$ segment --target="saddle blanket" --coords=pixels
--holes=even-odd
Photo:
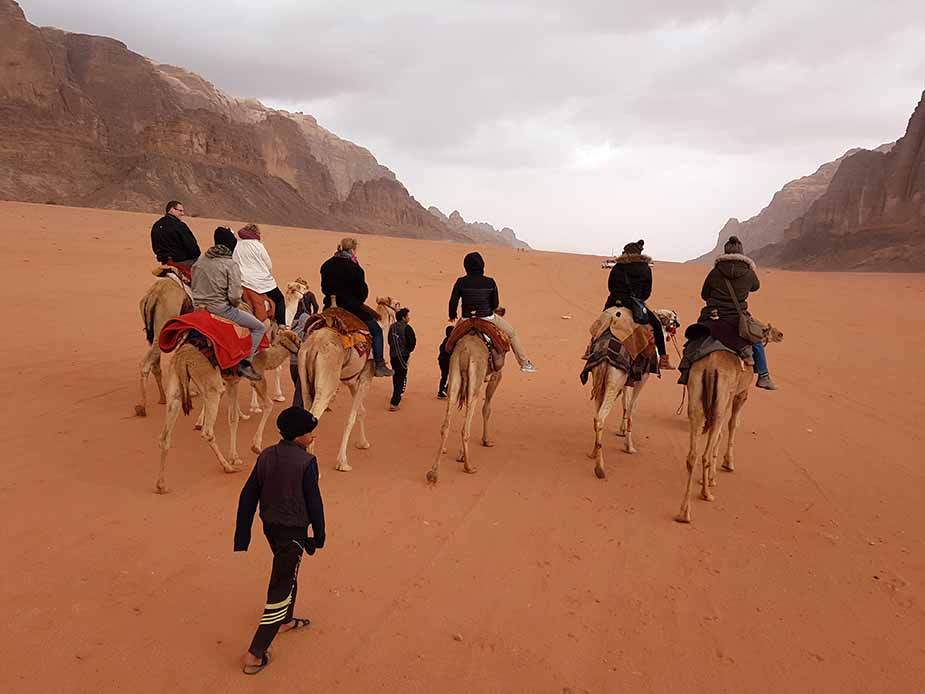
[[[492,322],[479,318],[467,318],[458,323],[449,337],[444,348],[447,353],[451,354],[457,342],[464,336],[471,333],[477,333],[487,338],[494,349],[502,354],[510,351],[510,342],[506,335]]]
[[[203,308],[168,320],[165,324],[158,338],[159,347],[164,352],[172,352],[180,343],[182,337],[192,330],[199,332],[211,343],[216,361],[221,369],[230,369],[249,356],[251,346],[250,331],[226,319],[216,317]],[[268,337],[264,335],[259,346],[260,351],[269,347]]]
[[[585,365],[580,374],[581,383],[586,384],[590,373],[598,365],[605,362],[627,373],[627,385],[632,386],[641,380],[644,375],[649,373],[660,374],[657,354],[651,328],[639,325],[649,335],[644,347],[640,347],[642,340],[638,330],[633,330],[623,341],[609,331],[601,335],[590,344],[584,355]]]
[[[364,321],[349,311],[338,307],[327,309],[308,318],[305,329],[306,340],[311,333],[323,328],[329,328],[336,331],[339,335],[344,349],[348,350],[354,347],[360,355],[370,354],[372,347],[372,337]]]

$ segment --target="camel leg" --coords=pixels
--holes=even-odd
[[[736,431],[741,422],[741,415],[750,391],[746,390],[735,395],[732,404],[732,412],[729,424],[726,444],[727,446],[722,469],[731,472],[735,470],[734,455],[734,446]]]
[[[195,424],[194,425],[194,430],[198,430],[200,431],[203,429],[205,416],[206,412],[205,407],[205,403],[203,403],[203,407],[201,408]]]
[[[447,393],[446,408],[441,430],[441,442],[434,462],[431,469],[427,472],[426,477],[427,481],[431,483],[436,483],[438,479],[439,466],[442,456],[446,451],[448,438],[450,430],[451,417],[453,409],[458,399],[459,390],[461,386],[461,379],[458,372],[458,359],[451,361],[449,378],[447,386]]]
[[[362,398],[365,397],[367,382],[363,381],[361,376],[361,380],[359,383],[349,382],[348,385],[353,396],[350,412],[349,412],[337,458],[336,470],[341,471],[349,471],[353,468],[347,463],[347,448],[350,436],[357,419],[360,408],[362,404]]]
[[[626,380],[626,373],[608,365],[604,374],[605,381],[599,407],[594,419],[594,425],[595,437],[592,457],[596,457],[595,474],[600,480],[606,478],[603,453],[603,437],[606,420],[623,388]]]
[[[233,472],[238,471],[226,459],[222,454],[215,440],[214,428],[218,413],[222,393],[222,389],[213,385],[206,385],[202,388],[203,396],[202,435],[213,452],[224,472]],[[229,401],[229,423],[231,425],[234,401]],[[237,422],[235,418],[233,435],[236,434]],[[234,447],[231,452],[234,456]]]
[[[160,362],[160,349],[156,344],[149,347],[142,360],[140,366],[140,381],[139,400],[135,407],[135,412],[136,416],[143,417],[147,415],[146,408],[147,403],[146,390],[146,384],[148,376],[154,368],[155,361]],[[160,402],[166,402],[166,398],[164,394],[160,379],[158,378],[159,393],[161,398]]]
[[[263,412],[262,403],[262,399],[257,395],[256,384],[251,390],[250,406],[249,409],[250,414],[259,414]],[[266,380],[266,375],[265,373],[264,384]],[[243,412],[242,417],[243,419]]]
[[[252,441],[251,448],[252,452],[259,455],[262,450],[262,439],[266,424],[272,413],[273,407],[272,400],[268,397],[266,380],[262,381],[256,382],[253,389],[254,394],[259,398],[259,402],[262,409],[262,414],[260,419]]]
[[[276,402],[285,402],[287,399],[282,390],[282,379],[281,375],[283,371],[284,365],[281,365],[273,370],[273,376],[275,380],[275,391],[272,400]],[[288,362],[284,362],[284,364],[288,364]]]
[[[367,409],[365,402],[367,396],[369,385],[368,379],[365,384],[360,386],[364,389],[364,393],[359,399],[359,405],[357,422],[359,437],[355,447],[360,450],[366,450],[370,448],[370,444],[368,440],[365,428],[365,421]]]
[[[714,420],[708,433],[707,442],[702,459],[703,471],[701,498],[707,501],[713,501],[714,497],[708,488],[715,486],[716,461],[723,433],[726,427],[731,407],[731,391],[720,374],[717,384],[717,392],[715,398],[715,411]]]
[[[638,401],[648,376],[644,375],[640,381],[632,388],[624,388],[624,415],[623,426],[625,438],[624,445],[625,452],[629,454],[634,454],[638,452],[634,444],[632,428],[633,418]]]
[[[623,391],[622,408],[623,408],[620,427],[616,434],[618,437],[622,437],[626,436],[628,421],[627,423],[629,404],[634,394],[635,388],[631,386],[625,386]]]
[[[159,348],[152,369],[159,396],[158,404],[166,404],[166,394],[163,385],[161,363],[161,354]]]
[[[156,484],[156,491],[160,494],[166,494],[169,490],[166,484],[166,472],[168,452],[171,446],[173,431],[181,409],[181,397],[179,387],[179,379],[174,370],[170,368],[167,389],[167,404],[165,420],[159,440],[159,444],[161,451],[159,472]]]
[[[492,400],[495,393],[500,384],[502,375],[499,371],[489,382],[486,387],[485,398],[482,411],[483,417],[483,430],[482,445],[486,447],[493,447],[493,443],[489,433],[489,421],[491,416],[492,406]]]
[[[702,385],[697,378],[696,384],[693,380],[688,387],[689,402],[688,413],[690,432],[690,440],[689,451],[686,461],[686,465],[688,474],[686,487],[679,513],[675,518],[678,522],[690,523],[692,519],[691,512],[691,505],[693,492],[695,467],[699,457],[698,451],[705,419],[702,407],[699,405],[702,391]],[[695,408],[693,398],[697,398],[698,404]]]
[[[237,472],[243,462],[237,451],[237,433],[239,418],[239,404],[238,381],[233,381],[225,384],[225,391],[227,394],[229,403],[228,410],[228,419],[230,434],[230,443],[228,459],[233,469],[224,468],[226,472]]]
[[[478,470],[470,461],[469,445],[472,425],[476,411],[477,401],[476,403],[481,382],[470,381],[469,386],[469,400],[466,407],[465,419],[461,439],[461,449],[458,461],[464,463],[463,471],[469,473],[474,473]]]

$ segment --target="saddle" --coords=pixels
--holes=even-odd
[[[159,347],[164,353],[169,353],[185,342],[189,342],[202,351],[211,362],[224,370],[232,368],[249,355],[251,347],[250,331],[232,322],[214,315],[203,309],[199,309],[171,319],[166,322],[158,338]],[[264,335],[259,346],[260,351],[270,346],[268,338]]]
[[[593,323],[590,330],[592,339],[582,358],[586,361],[580,376],[582,384],[587,383],[588,376],[595,367],[601,363],[606,362],[618,369],[627,373],[627,385],[632,386],[648,373],[660,374],[658,366],[658,357],[654,341],[654,334],[650,325],[636,323],[630,310],[624,307],[611,307],[603,312]]]
[[[372,337],[366,324],[359,318],[347,310],[337,307],[327,309],[308,318],[305,329],[305,340],[311,333],[324,328],[330,328],[339,334],[344,350],[355,348],[360,355],[370,354],[372,349]]]
[[[473,334],[483,339],[488,347],[490,356],[489,363],[490,372],[499,371],[503,368],[506,354],[511,348],[509,339],[494,323],[480,318],[469,318],[460,321],[447,339],[444,351],[451,355],[456,344],[463,336]]]
[[[243,299],[251,309],[251,313],[259,320],[263,322],[274,315],[275,306],[275,302],[267,296],[256,292],[246,287],[242,287],[242,295]]]

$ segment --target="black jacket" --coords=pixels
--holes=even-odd
[[[738,325],[739,316],[725,281],[727,278],[732,286],[737,300],[743,311],[748,312],[748,294],[760,289],[760,282],[755,271],[755,263],[748,257],[741,254],[725,254],[716,258],[714,267],[708,274],[703,285],[701,295],[706,303],[701,312],[700,321],[709,320],[714,309],[719,318],[733,325]]]
[[[399,362],[402,366],[407,367],[410,356],[416,346],[416,336],[412,327],[407,323],[403,321],[397,321],[390,326],[388,336],[391,359]]]
[[[464,261],[466,276],[458,278],[454,285],[449,303],[448,315],[450,320],[456,320],[459,302],[462,301],[462,318],[468,318],[473,316],[482,317],[491,316],[499,306],[499,295],[497,285],[492,278],[484,276],[484,261],[478,252],[474,252],[465,256]]]
[[[606,309],[617,305],[630,306],[629,297],[634,297],[644,303],[650,298],[652,290],[652,282],[651,259],[648,255],[636,254],[625,254],[618,257],[615,264],[610,273],[608,283],[609,295],[604,307]]]
[[[188,226],[177,217],[168,214],[155,222],[151,230],[151,239],[152,249],[158,261],[162,263],[170,261],[191,263],[199,257],[201,252],[195,237]]]
[[[365,320],[370,319],[363,307],[369,295],[369,290],[365,280],[365,273],[359,264],[348,258],[336,255],[324,262],[321,268],[321,289],[324,296],[323,304],[325,308],[329,308],[331,304],[331,295],[335,295],[337,306],[345,309]]]
[[[289,441],[281,440],[278,444],[266,448],[260,455],[239,497],[234,544],[235,551],[246,551],[249,545],[253,518],[259,502],[260,516],[265,526],[276,525],[307,529],[309,523],[313,529],[313,547],[322,548],[325,542],[325,525],[323,504],[318,483],[318,470],[316,458],[299,445]]]

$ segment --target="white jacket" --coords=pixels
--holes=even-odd
[[[269,255],[261,241],[252,239],[244,239],[237,242],[233,253],[233,257],[240,267],[242,282],[243,286],[255,292],[263,294],[276,288],[277,284],[272,274],[272,262]]]

